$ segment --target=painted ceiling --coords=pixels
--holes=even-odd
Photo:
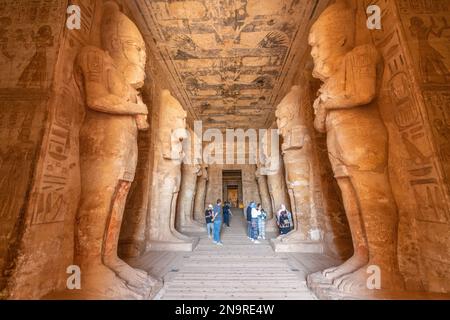
[[[231,128],[255,128],[268,127],[273,119],[274,108],[280,99],[279,95],[280,89],[284,84],[294,61],[307,50],[307,32],[311,21],[325,1],[312,0],[137,0],[130,6],[133,14],[151,49],[156,51],[157,56],[175,89],[174,93],[193,118],[203,120],[204,127]],[[297,46],[300,40],[303,46]]]

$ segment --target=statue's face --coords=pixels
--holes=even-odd
[[[316,27],[311,33],[309,39],[309,43],[312,48],[311,50],[311,54],[314,61],[314,65],[313,76],[322,80],[328,79],[331,75],[330,73],[332,69],[331,66],[333,56],[333,52],[336,48],[335,44],[336,40],[331,38],[326,32],[319,32]]]
[[[286,131],[288,127],[289,121],[289,115],[285,107],[281,106],[280,106],[277,111],[276,113],[277,121],[277,125],[279,133],[280,134],[283,136],[286,134]]]
[[[186,128],[186,117],[184,116],[182,117],[178,117],[174,120],[173,127],[173,134],[175,135],[175,139],[180,141],[180,142],[186,139],[188,139],[189,135],[188,131]]]
[[[146,76],[145,72],[146,56],[146,48],[144,43],[138,39],[121,39],[123,53],[127,63],[126,69],[124,71],[125,76],[130,83],[137,88],[139,88],[143,86]]]

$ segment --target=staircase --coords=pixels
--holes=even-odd
[[[246,222],[240,210],[234,212],[230,228],[222,227],[222,236],[223,246],[216,246],[207,236],[203,236],[193,253],[183,253],[172,264],[164,278],[165,285],[155,299],[178,300],[192,300],[196,299],[229,300],[257,299],[264,300],[270,299],[279,300],[288,299],[303,300],[316,298],[306,286],[305,275],[305,270],[301,270],[287,255],[273,252],[268,240],[264,240],[259,244],[254,244],[246,237]]]

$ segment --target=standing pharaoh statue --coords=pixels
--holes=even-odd
[[[258,162],[257,166],[257,170],[255,171],[255,175],[261,200],[262,208],[266,211],[267,215],[267,219],[272,219],[273,217],[273,212],[272,203],[271,199],[267,182],[267,176],[263,174],[262,173],[261,166]]]
[[[286,235],[280,236],[279,240],[286,243],[298,241],[307,243],[311,241],[311,230],[313,229],[311,215],[311,207],[312,203],[311,190],[311,172],[312,168],[311,163],[312,159],[311,140],[305,120],[300,111],[301,89],[299,86],[293,86],[290,91],[277,107],[276,113],[278,130],[283,139],[282,148],[281,146],[285,170],[286,183],[290,200],[294,221],[294,230]],[[317,245],[318,251],[322,250]],[[312,242],[311,246],[316,247]]]
[[[175,227],[175,223],[177,204],[181,181],[181,166],[184,157],[183,146],[183,141],[188,138],[186,126],[186,120],[187,114],[178,101],[171,94],[168,90],[163,90],[161,94],[159,105],[159,120],[157,133],[155,139],[155,144],[153,176],[153,181],[151,189],[151,206],[148,211],[147,220],[146,243],[146,250],[157,251],[165,250],[184,251],[192,251],[197,241],[178,232]]]
[[[381,289],[391,290],[403,288],[403,281],[398,269],[397,254],[397,208],[393,195],[388,174],[388,134],[380,115],[377,98],[380,85],[382,66],[381,58],[373,44],[368,40],[362,45],[355,44],[356,32],[355,13],[342,0],[328,7],[313,26],[308,40],[312,48],[311,54],[315,64],[313,76],[323,81],[319,97],[314,103],[316,129],[327,134],[327,146],[332,167],[340,188],[353,239],[354,255],[342,265],[309,276],[308,283],[317,282],[327,284],[341,292],[353,294],[358,292],[372,294],[367,288],[368,268],[373,265],[380,269]]]
[[[273,212],[273,218],[267,221],[266,226],[266,230],[274,232],[278,232],[277,223],[277,213],[283,204],[290,211],[290,203],[286,188],[284,173],[284,168],[281,157],[279,147],[279,139],[278,130],[270,129],[271,134],[263,135],[261,141],[260,155],[258,161],[258,174],[266,176],[267,184],[271,205]],[[276,135],[272,133],[276,131]]]
[[[194,220],[204,226],[205,220],[205,213],[204,215],[205,208],[206,192],[207,188],[208,174],[208,165],[205,163],[203,163],[197,181],[195,197],[194,202]]]
[[[84,122],[81,129],[80,136],[81,196],[79,211],[77,218],[75,262],[80,266],[83,276],[82,287],[86,294],[111,298],[148,298],[152,288],[157,282],[144,271],[133,268],[119,258],[117,254],[118,239],[127,195],[135,174],[137,162],[137,138],[138,130],[147,130],[148,126],[146,119],[148,111],[137,90],[142,87],[145,77],[146,50],[144,41],[139,31],[132,21],[121,12],[115,3],[109,2],[104,5],[101,29],[102,48],[91,46],[84,47],[77,58],[78,68],[82,74],[87,107]]]
[[[195,144],[199,139],[191,129],[189,132],[189,137],[184,144],[185,152],[185,159],[182,165],[181,170],[182,175],[180,191],[177,205],[176,220],[176,226],[177,230],[183,233],[186,232],[204,232],[205,230],[204,226],[194,220],[194,202],[196,194],[197,180],[202,174],[201,155],[194,155]]]

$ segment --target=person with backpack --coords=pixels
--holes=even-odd
[[[208,234],[208,238],[210,238],[211,240],[214,230],[214,224],[212,220],[213,216],[213,205],[211,204],[210,203],[205,211],[205,218],[206,226]]]
[[[253,201],[251,201],[248,206],[246,210],[247,229],[247,235],[248,239],[251,239],[251,219],[252,221],[251,213],[252,209]]]
[[[292,214],[286,209],[285,205],[282,204],[280,209],[277,214],[277,224],[279,228],[280,235],[282,235],[286,234],[290,232],[292,228]]]
[[[258,220],[259,212],[257,208],[257,206],[253,201],[251,208],[251,240],[256,244],[260,243],[258,240]]]
[[[265,227],[267,216],[267,214],[262,207],[261,204],[258,204],[257,209],[259,213],[258,218],[258,239],[266,240],[265,233]]]
[[[223,212],[224,224],[228,227],[230,227],[230,217],[232,216],[231,207],[231,203],[228,201],[226,201],[224,205]]]

